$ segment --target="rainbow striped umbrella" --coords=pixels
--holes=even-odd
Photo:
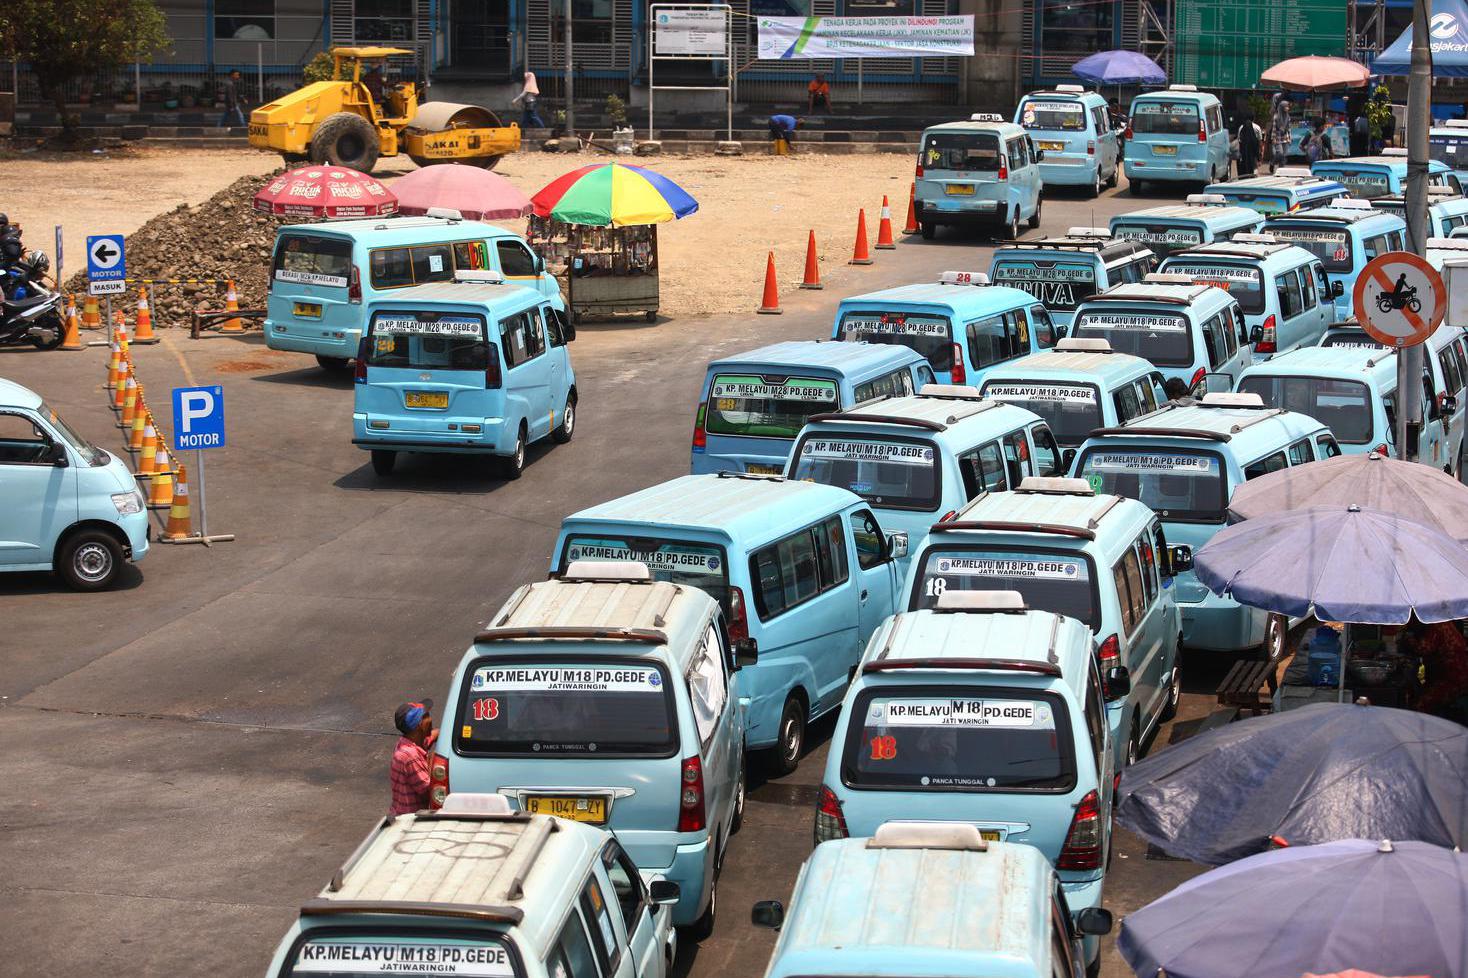
[[[666,222],[688,216],[698,209],[697,201],[676,184],[661,174],[643,167],[619,163],[597,163],[580,168],[563,175],[550,183],[532,197],[534,215],[567,223],[596,226],[632,226]]]

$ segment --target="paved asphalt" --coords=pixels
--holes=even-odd
[[[787,293],[783,317],[737,315],[644,324],[639,320],[583,326],[572,350],[582,396],[574,442],[533,450],[522,480],[505,484],[488,464],[441,456],[407,457],[389,480],[375,478],[365,453],[350,444],[351,377],[323,375],[310,357],[268,351],[257,335],[188,341],[180,330],[165,330],[163,344],[135,352],[139,374],[161,415],[174,385],[222,383],[229,421],[228,448],[210,453],[208,499],[210,530],[237,534],[233,544],[155,548],[116,591],[94,595],[72,594],[47,575],[0,576],[0,902],[1,974],[259,976],[300,902],[314,894],[386,809],[392,710],[405,697],[444,697],[453,667],[475,631],[519,583],[545,577],[558,521],[568,512],[687,472],[694,402],[706,360],[779,339],[827,336],[838,291]],[[716,933],[699,948],[683,941],[678,975],[758,978],[774,936],[750,925],[746,909],[756,898],[785,898],[811,845],[813,809],[830,722],[814,729],[812,751],[794,775],[771,781],[752,771],[748,815],[724,868]],[[94,347],[82,353],[0,350],[0,375],[38,390],[81,432],[109,450],[121,446],[103,397],[104,351]],[[942,269],[987,269],[989,240],[941,232],[936,242],[906,239],[862,272],[853,292],[934,278]],[[1188,863],[1145,858],[1145,846],[1123,832],[1106,893],[1119,919],[1199,870]],[[1112,214],[1148,205],[1112,191],[1098,202],[1057,196],[1046,202],[1044,232],[1104,223]],[[1193,656],[1181,718],[1159,738],[1177,737],[1207,712],[1226,661]],[[1127,974],[1108,938],[1104,974]]]

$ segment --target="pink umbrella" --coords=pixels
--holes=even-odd
[[[423,215],[433,207],[458,211],[461,216],[470,220],[490,220],[522,217],[532,213],[531,200],[503,176],[475,166],[456,164],[444,164],[417,169],[397,179],[393,184],[393,191],[397,196],[401,213],[411,215]]]
[[[1318,92],[1367,86],[1369,78],[1369,68],[1347,58],[1311,55],[1289,59],[1278,63],[1266,70],[1260,77],[1261,84],[1278,86],[1287,90],[1303,92]]]
[[[398,198],[379,181],[357,170],[326,165],[307,165],[284,173],[274,178],[254,196],[254,209],[265,213],[286,216],[340,218],[387,216],[398,210]]]

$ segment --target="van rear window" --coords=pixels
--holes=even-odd
[[[604,658],[581,660],[536,659],[515,661],[498,657],[477,660],[465,673],[454,745],[459,754],[610,755],[669,755],[677,747],[675,715],[667,673],[660,664]]]
[[[275,281],[322,287],[347,288],[352,264],[352,242],[346,239],[315,235],[291,234],[282,236],[277,243],[274,256],[272,273]]]
[[[924,356],[935,370],[945,371],[953,368],[953,340],[950,320],[944,316],[875,311],[850,311],[841,317],[839,334],[843,340],[905,346]]]
[[[1160,259],[1164,258],[1177,251],[1202,243],[1202,231],[1197,228],[1188,228],[1163,225],[1152,225],[1117,223],[1113,230],[1113,238],[1118,240],[1135,241],[1144,244]]]
[[[995,262],[990,274],[994,284],[1016,288],[1028,293],[1052,312],[1074,310],[1079,303],[1097,292],[1095,266],[1090,264],[1057,262],[1045,260],[1028,261],[1005,258]]]
[[[862,722],[851,722],[842,763],[842,781],[856,787],[962,791],[1068,791],[1075,783],[1075,761],[1069,713],[1062,698],[1051,693],[961,686],[938,688],[869,689],[859,696],[852,712]]]
[[[1444,163],[1456,170],[1468,170],[1468,136],[1435,135],[1430,137],[1430,158]]]
[[[1348,272],[1352,270],[1352,259],[1353,247],[1348,232],[1325,227],[1282,223],[1274,225],[1266,225],[1264,231],[1278,239],[1304,248],[1320,259],[1327,270]]]
[[[1199,118],[1197,104],[1190,102],[1156,101],[1134,102],[1130,119],[1133,132],[1137,134],[1177,135],[1197,137]]]
[[[718,374],[712,379],[704,426],[709,434],[748,436],[774,438],[794,438],[811,415],[836,410],[839,406],[837,387],[834,381],[819,378],[749,375]]]
[[[1083,338],[1102,338],[1108,340],[1113,351],[1138,356],[1160,366],[1190,366],[1192,362],[1192,343],[1187,318],[1181,315],[1144,311],[1102,311],[1089,310],[1078,313],[1075,323],[1075,336]]]
[[[491,357],[498,354],[485,338],[485,318],[477,315],[465,316],[399,312],[376,312],[371,320],[368,359],[368,366],[416,369],[485,370]]]
[[[1065,615],[1083,622],[1094,630],[1100,625],[1090,559],[1083,554],[1053,550],[931,547],[924,553],[921,572],[910,598],[909,610],[936,607],[938,597],[949,590],[968,591],[1014,590],[1021,593],[1028,607]]]
[[[1189,257],[1165,265],[1160,271],[1167,273],[1189,275],[1196,284],[1217,287],[1229,293],[1239,304],[1242,311],[1248,314],[1259,314],[1265,312],[1265,301],[1262,285],[1262,274],[1258,268],[1234,263],[1219,261],[1209,261]]]
[[[1097,384],[1047,382],[999,381],[987,384],[983,389],[985,397],[1019,406],[1036,414],[1045,420],[1052,433],[1061,445],[1077,445],[1084,441],[1091,431],[1102,426],[1104,422],[1098,398]]]
[[[801,440],[794,454],[795,462],[791,478],[849,489],[877,507],[934,511],[939,501],[939,473],[934,446],[931,442],[843,435],[810,434]]]
[[[1223,523],[1227,494],[1219,456],[1209,453],[1161,451],[1153,449],[1106,448],[1088,451],[1076,469],[1077,475],[1088,480],[1094,492],[1113,494],[1141,501],[1168,522]]]
[[[926,168],[938,170],[998,171],[1000,155],[1000,141],[995,134],[986,132],[969,132],[956,131],[930,133],[925,137],[920,160]]]
[[[311,938],[300,943],[286,973],[292,976],[306,975],[345,978],[386,975],[420,978],[431,976],[460,976],[464,978],[513,978],[517,973],[513,958],[502,941],[495,939],[467,939],[433,936],[381,935],[368,933],[361,936],[339,935]]]
[[[1349,167],[1330,167],[1320,169],[1316,175],[1340,183],[1350,190],[1353,196],[1368,199],[1391,194],[1390,178],[1387,172],[1377,169],[1360,169]]]
[[[598,535],[575,535],[568,537],[560,570],[564,572],[571,562],[579,560],[637,562],[646,564],[655,579],[698,588],[722,603],[726,603],[728,591],[727,561],[724,547],[647,537]]]
[[[1031,100],[1024,104],[1021,111],[1021,126],[1030,130],[1083,132],[1087,129],[1085,112],[1081,103]]]
[[[1374,414],[1371,390],[1362,382],[1324,378],[1256,375],[1244,378],[1239,385],[1239,392],[1258,394],[1266,405],[1302,413],[1329,427],[1339,443],[1346,444],[1365,444],[1371,441],[1374,427]]]

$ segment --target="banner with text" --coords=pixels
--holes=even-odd
[[[766,60],[916,56],[973,55],[973,15],[932,17],[758,17],[758,58]]]

